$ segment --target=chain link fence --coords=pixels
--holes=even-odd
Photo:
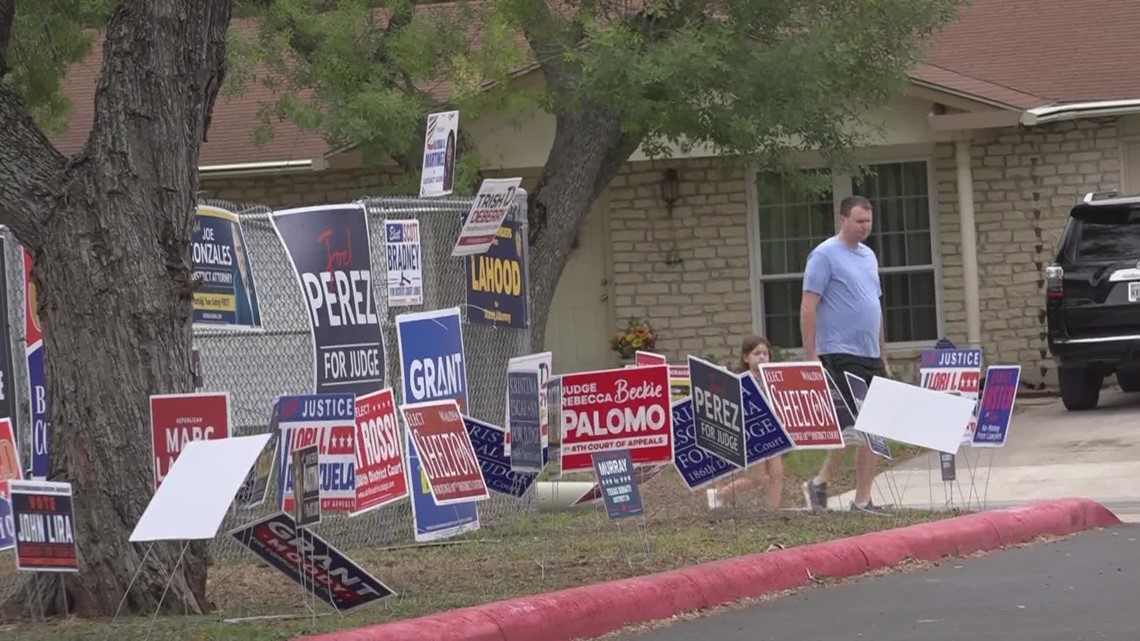
[[[198,351],[201,391],[228,391],[231,397],[231,433],[241,436],[267,432],[275,401],[281,395],[312,393],[313,352],[308,312],[287,254],[269,221],[273,210],[263,205],[210,199],[200,203],[226,209],[240,216],[256,283],[264,332],[194,329],[194,347]],[[372,261],[374,297],[383,328],[387,381],[398,403],[402,402],[402,383],[395,318],[402,313],[457,307],[467,321],[465,259],[450,256],[473,198],[426,199],[391,197],[359,199],[366,208]],[[463,323],[470,415],[498,426],[504,423],[507,360],[530,353],[530,331]],[[409,544],[415,539],[410,504],[404,500],[353,518],[343,514],[326,514],[315,532],[342,550]],[[10,333],[13,356],[19,437],[24,462],[30,461],[31,429],[27,365],[22,347],[25,341],[22,248],[10,231],[0,228],[4,240]],[[417,219],[420,225],[424,305],[388,307],[384,220]],[[244,548],[227,531],[278,511],[276,483],[272,481],[264,504],[257,509],[232,511],[212,545],[214,562],[252,559]],[[477,504],[482,527],[488,528],[539,509],[533,485],[520,499],[497,494]],[[521,192],[507,219],[521,223],[523,238],[527,237],[526,195]]]

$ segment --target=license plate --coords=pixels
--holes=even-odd
[[[1135,302],[1140,301],[1140,281],[1133,281],[1128,283],[1128,296],[1129,302]]]

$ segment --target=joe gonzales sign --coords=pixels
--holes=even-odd
[[[303,298],[309,311],[314,344],[315,392],[320,393],[349,392],[362,395],[384,388],[385,362],[382,334],[373,293],[369,235],[366,213],[361,205],[349,204],[301,208],[274,212],[272,223],[291,260]]]

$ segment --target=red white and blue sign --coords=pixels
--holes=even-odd
[[[10,549],[15,546],[15,522],[10,501],[7,481],[0,480],[0,551]]]
[[[355,395],[342,393],[283,396],[278,401],[278,421],[280,436],[277,483],[280,509],[292,513],[294,500],[292,467],[294,451],[311,445],[318,445],[321,505],[322,512],[354,512],[356,503],[355,466]]]
[[[398,315],[396,319],[404,404],[454,399],[462,412],[468,411],[467,381],[460,311],[457,307]],[[480,525],[476,504],[471,502],[441,506],[436,504],[412,439],[407,434],[405,440],[408,482],[417,542],[428,542],[447,538],[479,529]]]
[[[1021,372],[1021,365],[1012,366],[992,366],[987,369],[984,389],[978,411],[977,425],[973,438],[973,447],[1001,447],[1005,445],[1012,416]]]
[[[273,226],[291,260],[309,317],[314,344],[314,390],[318,393],[350,393],[362,395],[383,389],[385,372],[383,339],[375,302],[368,227],[366,213],[362,205],[350,204],[300,208],[275,212],[272,217]]]
[[[231,531],[231,536],[254,553],[269,565],[318,598],[342,612],[378,602],[397,593],[310,530],[300,531],[290,514],[278,513]]]
[[[504,454],[506,433],[504,429],[464,415],[463,420],[478,461],[482,470],[484,480],[488,488],[492,491],[517,498],[523,496],[534,483],[538,474],[512,471],[509,457]]]

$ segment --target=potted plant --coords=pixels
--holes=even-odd
[[[636,351],[655,351],[657,334],[647,322],[631,316],[625,329],[617,332],[610,338],[610,349],[619,355],[619,364],[625,364],[633,360]]]

